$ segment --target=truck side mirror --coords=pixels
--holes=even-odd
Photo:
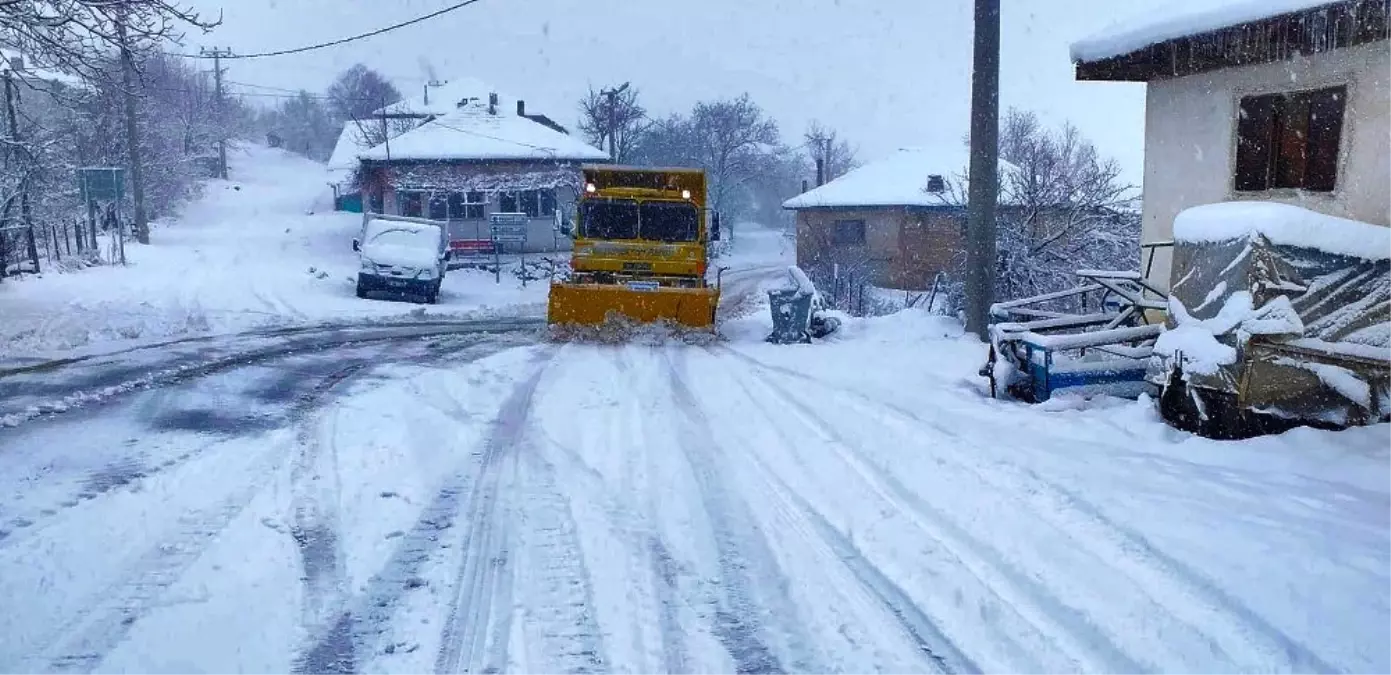
[[[352,249],[356,252],[361,251],[361,245],[358,239],[354,238],[352,241]]]
[[[716,211],[713,213],[710,240],[715,241],[720,240],[721,234],[720,213]]]

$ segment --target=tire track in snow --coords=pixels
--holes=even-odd
[[[512,609],[511,605],[513,570],[508,566],[509,544],[508,513],[498,505],[506,496],[500,489],[505,461],[510,460],[513,469],[517,458],[514,450],[521,442],[536,391],[545,370],[544,365],[516,388],[504,403],[484,445],[480,468],[464,516],[467,526],[462,543],[463,559],[458,570],[435,664],[437,673],[501,672],[506,666]],[[546,353],[548,359],[555,354],[553,350]]]
[[[1231,658],[1232,650],[1217,643],[1215,638],[1253,648],[1258,658],[1248,666],[1266,671],[1287,666],[1298,672],[1333,672],[1334,668],[1306,646],[1297,641],[1217,586],[1210,578],[1157,549],[1140,533],[1105,516],[1100,508],[1057,483],[1044,478],[1031,469],[1000,460],[989,460],[992,467],[1014,475],[1019,483],[1007,484],[966,463],[947,459],[958,468],[971,473],[984,484],[1021,502],[1031,513],[1084,549],[1089,556],[1119,572],[1178,622],[1189,629],[1220,658]],[[857,404],[871,412],[889,410],[902,421],[930,427],[956,438],[961,437],[899,405],[874,401],[856,392],[850,392]],[[794,393],[765,377],[761,380],[812,421],[821,417],[803,403]],[[794,371],[771,367],[749,357],[743,357],[758,369],[789,374],[839,393],[843,390]],[[817,425],[848,448],[840,435],[822,422]],[[1284,662],[1265,660],[1263,656],[1282,654]],[[982,453],[990,453],[986,446],[965,441]]]
[[[717,600],[715,634],[732,659],[737,673],[785,673],[785,667],[765,641],[768,630],[761,617],[777,617],[793,648],[810,650],[809,641],[803,636],[795,608],[786,591],[787,577],[781,570],[747,505],[727,490],[719,468],[718,447],[699,403],[686,381],[683,364],[673,360],[670,352],[665,352],[670,379],[671,393],[678,415],[678,441],[700,490],[704,508],[712,528],[719,559],[721,597]],[[825,669],[805,663],[806,654],[798,654],[797,670],[817,671]],[[759,591],[769,593],[771,597],[759,598]]]
[[[559,673],[601,673],[607,670],[603,638],[593,609],[595,605],[589,571],[585,563],[570,502],[557,488],[554,467],[534,453],[528,453],[522,466],[533,471],[520,488],[525,498],[519,507],[521,544],[518,548],[518,577],[525,581],[522,592],[529,610],[523,629],[530,634],[529,643],[538,642],[549,666]]]
[[[678,612],[684,604],[679,595],[680,565],[671,554],[665,542],[648,520],[612,498],[606,492],[611,489],[595,471],[576,456],[568,456],[563,459],[567,465],[567,481],[581,480],[592,485],[586,496],[599,500],[616,530],[630,537],[624,544],[630,547],[630,555],[638,560],[632,562],[638,571],[633,577],[648,576],[656,604],[655,612],[661,641],[663,673],[689,673],[690,656],[684,641],[685,632]],[[574,451],[557,443],[552,439],[550,443],[571,455]]]
[[[469,497],[477,483],[480,469],[470,462],[448,475],[430,501],[423,507],[411,528],[401,536],[383,566],[366,581],[363,590],[346,601],[336,619],[331,622],[323,634],[315,635],[295,661],[297,672],[318,672],[336,662],[347,662],[343,655],[352,654],[351,662],[358,665],[377,654],[395,650],[394,646],[384,645],[392,619],[406,593],[421,586],[420,571],[435,553],[448,545],[443,538],[460,516],[461,502]],[[532,391],[555,350],[541,349],[533,360],[537,368],[517,384],[503,404],[503,408],[517,406],[515,399]],[[477,344],[473,359],[482,358],[511,345]]]
[[[661,643],[663,672],[688,673],[690,659],[679,614],[683,604],[678,596],[680,569],[651,519],[614,497],[615,490],[600,472],[587,462],[580,452],[570,445],[555,438],[543,428],[537,427],[545,448],[557,450],[555,460],[563,465],[567,483],[583,484],[585,498],[596,501],[604,512],[614,533],[628,549],[630,570],[633,578],[648,577],[655,605],[649,612],[646,607],[638,607],[636,612],[643,615],[656,614]],[[626,463],[624,481],[617,493],[630,495],[643,494],[647,513],[655,513],[652,491],[632,480],[631,466],[636,460]],[[631,367],[627,358],[618,353],[614,357],[614,363],[623,373],[629,373]],[[642,623],[633,626],[640,634],[643,630]],[[640,444],[646,460],[647,444]]]
[[[184,515],[177,520],[175,540],[164,540],[139,560],[124,581],[107,589],[96,604],[68,623],[72,633],[61,637],[45,652],[52,654],[50,666],[54,671],[91,673],[112,649],[122,641],[135,623],[149,611],[150,605],[186,572],[218,538],[219,534],[241,515],[253,500],[274,482],[263,478],[278,472],[286,455],[282,448],[274,447],[265,451],[248,474],[252,478],[248,484],[212,507]],[[336,386],[366,367],[367,363],[354,363],[329,376],[299,398],[293,405],[289,418],[297,421],[319,406]]]
[[[1038,582],[1003,561],[998,550],[954,524],[945,514],[905,487],[891,474],[864,458],[851,442],[823,421],[822,417],[776,383],[765,377],[753,379],[798,413],[826,439],[849,468],[863,479],[875,494],[909,519],[1022,620],[1031,625],[1038,635],[1062,647],[1080,670],[1090,669],[1138,672],[1146,670],[1119,649],[1077,609],[1066,604]]]
[[[903,590],[860,553],[857,546],[837,530],[784,480],[756,453],[750,453],[750,457],[772,493],[782,504],[784,513],[808,544],[816,548],[825,548],[820,557],[830,563],[838,563],[856,580],[878,608],[891,614],[907,636],[914,641],[938,670],[944,673],[981,673],[980,668],[937,628],[935,624],[908,596]],[[774,412],[762,405],[745,383],[736,379],[740,387],[769,420],[775,420]],[[797,440],[789,436],[780,423],[774,422],[773,431],[791,447],[801,447]]]
[[[305,415],[297,424],[296,442],[299,452],[291,468],[292,512],[290,532],[300,554],[304,594],[304,625],[309,635],[327,632],[330,637],[323,645],[328,648],[308,653],[296,672],[329,673],[350,673],[357,669],[349,631],[350,617],[337,615],[347,592],[345,557],[339,540],[340,518],[337,508],[341,483],[338,473],[337,450],[330,432],[328,457],[323,457],[323,446],[318,427],[319,415]],[[321,398],[334,388],[367,369],[369,363],[359,362],[341,368],[318,385],[311,397]]]

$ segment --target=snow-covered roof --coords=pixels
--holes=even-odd
[[[451,80],[440,85],[428,87],[428,104],[424,91],[419,95],[396,102],[374,112],[373,115],[409,115],[425,117],[448,114],[455,110],[461,101],[471,98],[487,104],[491,93],[497,93],[499,98],[499,109],[515,110],[516,98],[500,92],[490,84],[475,78],[465,77]]]
[[[355,121],[349,120],[344,126],[329,160],[327,166],[330,171],[347,171],[356,169],[359,163],[359,155],[370,149],[371,145],[364,136],[362,125]]]
[[[964,186],[963,176],[969,165],[969,149],[963,144],[941,148],[903,148],[884,158],[867,164],[821,186],[785,201],[782,208],[793,209],[828,207],[884,206],[939,206],[953,203],[944,195],[925,191],[930,175],[940,175],[946,182]],[[1001,172],[1013,166],[1001,161]],[[962,192],[957,195],[963,203],[966,195]]]
[[[1391,259],[1391,228],[1323,214],[1290,204],[1262,201],[1237,201],[1216,203],[1188,208],[1177,215],[1174,222],[1174,240],[1180,242],[1200,243],[1238,240],[1257,234],[1263,235],[1274,244],[1314,249],[1328,253],[1372,260]]]
[[[530,119],[516,115],[515,111],[500,107],[495,114],[489,114],[486,100],[457,108],[440,117],[369,150],[361,155],[362,159],[385,160],[389,158],[393,160],[481,160],[514,159],[607,160],[608,154],[581,141]]]
[[[0,71],[8,71],[15,59],[19,59],[21,68],[13,71],[16,79],[29,82],[51,82],[73,87],[81,86],[85,84],[82,78],[38,65],[30,58],[21,52],[6,48],[0,48],[0,59],[4,59],[0,66]]]
[[[1177,11],[1161,12],[1151,10],[1131,20],[1114,23],[1101,32],[1071,45],[1071,58],[1074,63],[1098,61],[1134,52],[1154,44],[1205,33],[1322,6],[1338,4],[1331,0],[1205,0],[1200,7]]]

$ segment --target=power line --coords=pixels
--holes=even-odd
[[[247,59],[271,57],[301,53],[339,45],[379,35],[431,19],[475,3],[481,0],[466,0],[436,11],[378,29],[363,33],[326,42],[299,47],[260,53],[225,55],[221,57],[227,59]],[[193,54],[173,53],[172,55],[186,58],[205,59],[213,57],[200,54]]]

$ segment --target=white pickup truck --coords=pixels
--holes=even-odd
[[[371,293],[378,292],[419,297],[429,304],[436,303],[450,256],[445,223],[425,219],[377,214],[370,214],[365,217],[361,233],[353,242],[353,249],[359,253],[360,267],[355,291],[359,298],[366,298]]]

